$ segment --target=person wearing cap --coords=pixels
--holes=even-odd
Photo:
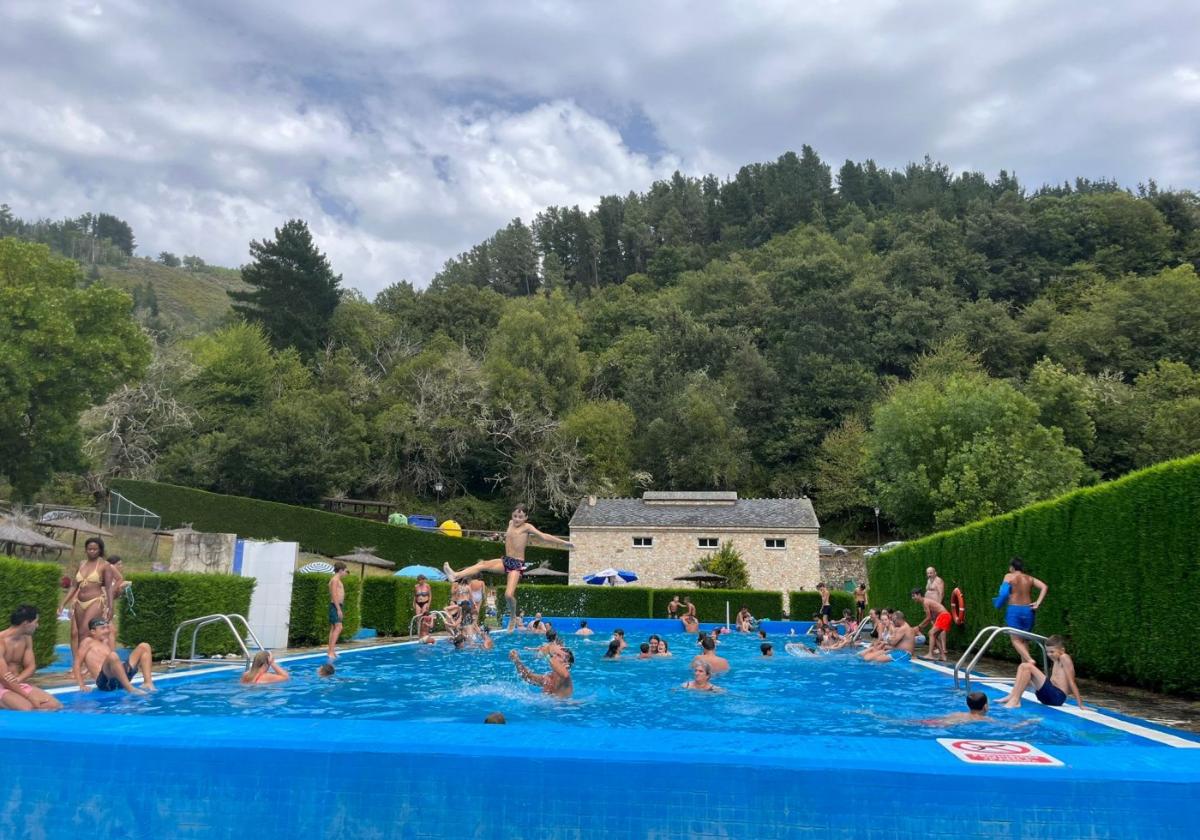
[[[88,636],[80,642],[78,653],[72,664],[72,675],[82,693],[90,690],[85,684],[83,676],[84,669],[95,679],[95,688],[106,693],[121,688],[131,693],[143,694],[154,689],[152,670],[153,659],[150,645],[144,642],[137,645],[130,654],[128,663],[123,663],[110,645],[109,621],[101,617],[90,619],[88,626]],[[140,672],[143,678],[143,688],[135,687],[130,680]]]

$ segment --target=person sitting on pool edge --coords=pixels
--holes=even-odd
[[[692,663],[693,679],[682,684],[682,688],[698,691],[718,693],[723,690],[711,682],[712,668],[709,663],[698,657]]]
[[[904,661],[912,658],[915,651],[916,630],[906,622],[903,612],[896,610],[891,613],[892,628],[888,642],[876,642],[860,655],[865,661],[886,663],[893,661]]]
[[[1045,706],[1063,706],[1070,694],[1074,697],[1079,708],[1085,709],[1076,681],[1073,661],[1065,649],[1065,641],[1061,636],[1055,635],[1047,638],[1045,646],[1052,665],[1049,679],[1032,661],[1022,663],[1018,668],[1012,689],[1003,704],[1009,708],[1020,708],[1022,693],[1031,682],[1034,686],[1036,698]]]
[[[0,675],[0,707],[18,711],[56,711],[62,708],[61,702],[43,690],[28,683],[37,668],[33,646],[33,637],[39,626],[39,614],[37,608],[30,605],[21,605],[11,614],[9,628],[0,632],[0,668],[4,669]]]
[[[72,663],[72,674],[81,692],[91,691],[84,683],[83,671],[94,677],[96,690],[108,692],[121,688],[131,693],[140,694],[155,690],[152,673],[152,649],[144,642],[137,645],[130,654],[128,663],[122,663],[116,652],[109,645],[109,621],[98,617],[90,620],[88,626],[88,636],[79,643],[78,656]],[[130,680],[140,672],[143,678],[143,688],[134,687]]]
[[[290,674],[275,662],[272,654],[268,651],[259,651],[253,658],[250,668],[241,675],[239,682],[244,685],[265,685],[285,682],[290,679]]]
[[[574,657],[570,649],[564,647],[558,649],[551,657],[549,662],[551,671],[545,674],[535,673],[525,666],[516,650],[511,650],[509,656],[516,667],[519,676],[528,683],[542,688],[543,693],[565,699],[573,694],[573,684],[570,670],[574,663]]]

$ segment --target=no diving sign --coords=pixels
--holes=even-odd
[[[969,739],[938,738],[937,741],[959,759],[970,764],[1053,766],[1063,766],[1062,762],[1039,749],[1025,742]]]

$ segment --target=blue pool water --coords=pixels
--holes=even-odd
[[[697,649],[694,636],[667,633],[674,656],[642,660],[635,658],[642,636],[627,633],[630,646],[618,660],[603,659],[609,636],[564,637],[576,656],[574,697],[567,701],[549,697],[519,679],[507,654],[515,647],[534,671],[548,668],[533,649],[542,639],[532,634],[496,634],[495,650],[453,650],[449,644],[393,646],[341,657],[335,679],[319,679],[315,672],[321,658],[292,662],[293,682],[247,689],[236,682],[241,670],[160,682],[160,690],[146,698],[96,692],[62,697],[71,711],[102,714],[268,717],[476,723],[491,711],[503,711],[510,723],[545,723],[594,728],[628,728],[867,737],[933,737],[950,734],[991,739],[1016,737],[1044,745],[1158,746],[1153,742],[1026,703],[1020,711],[993,707],[994,723],[941,727],[922,722],[964,709],[963,694],[944,676],[905,662],[881,665],[864,662],[849,652],[796,656],[783,651],[789,636],[774,637],[775,657],[762,658],[755,634],[723,636],[718,651],[733,667],[714,681],[725,691],[715,696],[681,689]]]

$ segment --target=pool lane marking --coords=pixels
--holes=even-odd
[[[177,679],[191,676],[212,674],[247,669],[241,664],[215,664],[210,667],[206,665],[200,665],[188,670],[154,675],[155,682]],[[366,646],[342,651],[339,656],[368,651],[419,644],[416,640],[378,645]],[[292,654],[276,660],[282,663],[324,657],[324,653],[314,653]],[[52,695],[79,693],[78,686],[65,685],[43,690]],[[130,679],[131,684],[140,685],[145,679],[138,675]],[[91,685],[94,691],[94,682]]]
[[[1173,747],[1187,749],[1200,749],[1200,742],[1194,741],[1110,716],[1092,709],[1082,710],[1074,706],[1069,706],[1065,704],[1061,706],[1043,706],[1046,708],[1084,719]],[[912,663],[953,677],[953,669],[914,657]],[[1025,691],[1022,696],[1023,702],[1040,703],[1033,692]],[[984,685],[998,691],[1000,687],[992,683],[998,678],[990,678]],[[1010,691],[1012,683],[1008,681],[1006,684]]]

